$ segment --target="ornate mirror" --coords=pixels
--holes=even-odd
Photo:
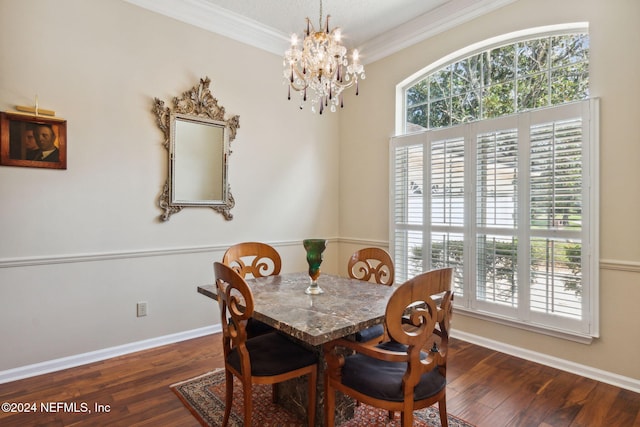
[[[206,77],[190,90],[173,99],[173,110],[165,106],[163,101],[155,97],[153,110],[158,125],[164,136],[164,145],[169,153],[168,177],[158,203],[163,212],[159,218],[164,221],[169,220],[171,215],[180,211],[185,207],[209,207],[222,214],[227,221],[234,218],[230,211],[235,204],[228,181],[228,163],[230,152],[230,142],[235,139],[236,131],[239,126],[239,115],[225,120],[225,110],[211,94],[209,90],[210,79]]]

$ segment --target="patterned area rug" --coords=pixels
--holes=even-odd
[[[224,399],[225,379],[223,370],[218,370],[170,386],[185,405],[203,426],[217,427],[221,425],[224,412]],[[253,424],[263,427],[292,427],[305,426],[305,422],[292,413],[271,401],[271,385],[253,385],[253,399],[254,405]],[[340,425],[340,427],[363,427],[380,426],[393,427],[400,426],[400,416],[397,412],[395,420],[389,420],[387,411],[362,404],[356,407],[354,418]],[[414,412],[414,426],[421,427],[441,427],[437,405]],[[242,417],[238,414],[243,414],[242,401],[242,389],[238,380],[234,379],[234,391],[233,406],[228,426],[238,427],[243,425]],[[448,419],[450,427],[473,427],[473,425],[449,414]]]

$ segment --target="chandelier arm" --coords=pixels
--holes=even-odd
[[[297,67],[293,67],[292,71],[295,77],[290,83],[291,87],[295,90],[301,90],[308,87],[309,83],[306,78],[306,74],[305,73],[300,71]],[[302,82],[302,85],[299,85],[298,82]]]
[[[301,91],[307,88],[308,86],[308,84],[299,85],[295,83],[291,83],[290,86],[290,87],[296,91]]]

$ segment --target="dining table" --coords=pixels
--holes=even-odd
[[[307,272],[294,272],[258,278],[245,279],[251,290],[254,300],[254,318],[269,325],[299,343],[317,352],[320,361],[319,366],[316,411],[316,425],[324,426],[324,370],[326,366],[323,355],[322,345],[338,338],[350,337],[357,332],[377,324],[383,323],[387,304],[396,287],[381,285],[331,274],[321,274],[317,283],[324,292],[316,295],[305,294],[305,289],[309,286],[310,278]],[[304,417],[306,413],[306,388],[298,378],[279,385],[278,390],[278,399],[284,407]],[[336,401],[336,422],[353,418],[354,403],[352,399],[338,395]],[[202,285],[197,288],[199,293],[217,300],[215,285]]]

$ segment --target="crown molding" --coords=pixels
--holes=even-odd
[[[123,0],[129,3],[151,11],[235,40],[281,56],[289,46],[290,42],[289,35],[241,15],[220,7],[205,0]]]
[[[365,43],[360,50],[362,54],[362,62],[367,63],[379,60],[436,35],[516,1],[517,0],[452,0],[430,12],[422,15],[392,30],[378,36]]]
[[[220,7],[205,0],[123,0],[126,2],[180,21],[258,48],[280,56],[289,46],[289,35],[241,15]],[[360,46],[361,60],[364,64],[376,61],[451,28],[511,3],[517,0],[451,0],[431,12],[422,15],[403,25],[374,38]]]

